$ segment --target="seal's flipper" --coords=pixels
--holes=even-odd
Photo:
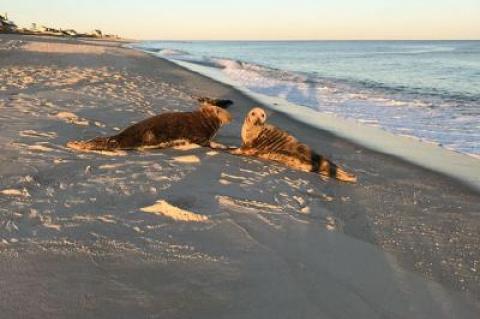
[[[235,103],[231,100],[225,99],[213,99],[206,97],[200,97],[196,100],[201,103],[204,104],[213,105],[221,108],[226,109],[230,106],[234,104]]]
[[[228,146],[223,145],[223,144],[211,141],[210,140],[208,147],[210,147],[212,149],[218,149],[225,150],[229,148]]]
[[[233,155],[254,156],[257,152],[257,150],[253,148],[243,147],[241,147],[239,148],[228,149],[228,152]]]
[[[357,177],[354,175],[346,171],[329,160],[318,154],[312,153],[311,159],[312,167],[311,171],[314,172],[319,173],[321,176],[329,178],[334,178],[342,182],[355,183],[357,182]]]
[[[335,178],[340,181],[350,183],[356,183],[357,181],[357,176],[345,171],[341,168],[337,167],[336,172]]]

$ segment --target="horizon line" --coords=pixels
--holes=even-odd
[[[151,41],[190,42],[204,42],[208,41],[235,42],[303,42],[334,41],[340,42],[341,41],[393,41],[456,41],[480,41],[480,38],[476,39],[438,39],[430,39],[427,38],[423,39],[132,39],[130,40],[143,41]]]

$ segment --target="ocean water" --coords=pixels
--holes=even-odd
[[[187,62],[215,68],[240,85],[256,93],[283,98],[293,103],[321,112],[334,114],[341,117],[353,119],[365,125],[376,126],[395,134],[409,136],[419,140],[438,144],[448,149],[474,156],[480,157],[480,41],[355,41],[229,42],[212,42],[208,41],[180,42],[148,41],[135,46],[171,60]]]

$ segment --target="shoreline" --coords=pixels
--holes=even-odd
[[[244,42],[233,44],[221,42],[209,42],[189,43],[156,41],[140,43],[135,47],[158,53],[159,57],[210,67],[210,73],[220,74],[220,79],[232,79],[237,87],[265,95],[270,99],[280,97],[294,104],[304,106],[317,111],[356,121],[369,127],[377,127],[400,136],[408,136],[426,143],[436,144],[444,148],[480,158],[479,144],[475,142],[476,130],[475,92],[480,93],[465,81],[453,82],[449,76],[438,83],[438,89],[428,88],[435,79],[430,78],[433,69],[438,74],[444,66],[439,65],[431,67],[427,64],[411,72],[405,62],[417,58],[422,64],[429,55],[445,58],[451,65],[458,64],[458,72],[468,78],[468,68],[460,52],[468,52],[479,45],[464,43],[445,45],[432,43],[423,45],[391,44],[385,43],[377,45],[368,42],[340,44],[330,44],[321,42],[309,44],[283,43],[271,44],[267,42],[254,43]],[[399,85],[394,84],[395,80],[387,76],[392,70],[388,68],[388,55],[399,64]],[[357,70],[362,63],[371,64],[377,71]],[[293,65],[289,65],[288,50],[299,50],[299,56],[290,58]],[[269,61],[269,52],[279,50],[279,57]],[[323,74],[321,59],[325,59],[325,71],[331,75]],[[342,57],[351,50],[351,57],[341,62]],[[321,60],[315,60],[310,50],[314,50]],[[373,50],[372,55],[360,55],[363,50],[367,52]],[[412,82],[405,78],[406,73],[411,73]],[[332,59],[340,59],[337,64],[331,65]],[[358,59],[359,65],[351,64]],[[375,59],[379,55],[378,66]],[[383,47],[378,53],[374,50]],[[457,51],[460,56],[454,58]],[[405,49],[408,55],[402,54]],[[459,87],[465,87],[465,92]]]
[[[282,98],[271,97],[263,94],[256,93],[236,83],[216,69],[206,66],[162,57],[153,52],[139,48],[131,47],[161,59],[167,60],[188,70],[202,75],[238,90],[270,109],[284,114],[294,120],[342,138],[374,151],[392,156],[437,173],[451,178],[460,183],[472,188],[475,192],[480,192],[480,158],[470,154],[466,154],[445,148],[435,143],[420,140],[414,137],[398,135],[379,128],[365,125],[354,120],[320,112],[307,107],[291,103]]]
[[[151,316],[175,318],[249,318],[264,317],[329,318],[333,317],[382,318],[410,317],[441,318],[476,318],[480,310],[479,272],[480,250],[479,193],[459,182],[388,155],[372,151],[327,132],[298,122],[274,110],[269,110],[270,122],[291,132],[301,140],[322,152],[359,175],[359,184],[353,185],[321,180],[317,175],[294,171],[280,165],[199,148],[187,150],[154,150],[114,156],[73,152],[63,147],[67,141],[111,134],[137,121],[164,111],[189,111],[197,108],[193,95],[232,99],[233,122],[220,130],[215,140],[223,144],[238,145],[243,117],[255,101],[236,89],[137,50],[106,44],[0,36],[0,57],[8,77],[2,77],[0,99],[2,137],[0,143],[0,269],[7,289],[0,294],[0,309],[6,318],[25,317],[59,318],[81,316],[104,318]]]

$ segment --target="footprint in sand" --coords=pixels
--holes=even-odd
[[[26,190],[10,189],[5,189],[0,191],[0,194],[7,196],[25,197],[29,197],[30,196],[28,192]]]
[[[255,217],[270,226],[279,231],[282,227],[277,221],[276,223],[274,215],[282,215],[286,214],[282,211],[282,207],[278,206],[265,202],[249,200],[245,200],[231,197],[227,196],[217,195],[216,198],[220,206],[226,208],[231,209],[237,212],[244,213],[253,213]]]
[[[24,130],[19,133],[19,135],[23,137],[38,138],[42,138],[42,137],[51,139],[57,137],[57,134],[54,132],[43,132],[32,130]]]
[[[214,156],[220,154],[218,152],[214,151],[210,151],[205,154],[209,156]]]
[[[249,209],[261,210],[263,212],[267,211],[273,214],[282,213],[282,207],[280,206],[265,202],[251,200],[247,200],[225,196],[219,195],[215,197],[221,206],[234,208]]]
[[[324,224],[326,229],[330,231],[343,231],[343,225],[342,221],[332,216],[327,216]]]
[[[104,170],[108,170],[117,169],[126,165],[122,163],[118,163],[116,164],[107,164],[101,165],[97,168]]]
[[[29,144],[28,149],[32,151],[45,152],[50,152],[54,151],[53,149],[45,146],[41,144],[36,144],[34,145],[30,145]]]
[[[223,185],[228,185],[233,184],[229,181],[224,179],[219,179],[219,183]]]
[[[89,125],[89,121],[83,118],[78,117],[76,114],[69,112],[60,112],[55,115],[56,118],[63,120],[68,123],[70,123],[82,126],[87,126]]]
[[[174,156],[173,161],[181,163],[199,163],[200,161],[200,160],[197,156],[193,155],[189,155],[187,156],[183,156],[175,157]]]
[[[86,215],[76,215],[72,217],[73,222],[74,221],[83,222],[100,222],[108,224],[117,224],[117,221],[113,219],[113,215],[102,215],[98,216]]]
[[[255,183],[251,179],[246,177],[229,174],[222,172],[221,174],[219,182],[225,184],[230,184],[234,182],[249,185],[254,185]]]

